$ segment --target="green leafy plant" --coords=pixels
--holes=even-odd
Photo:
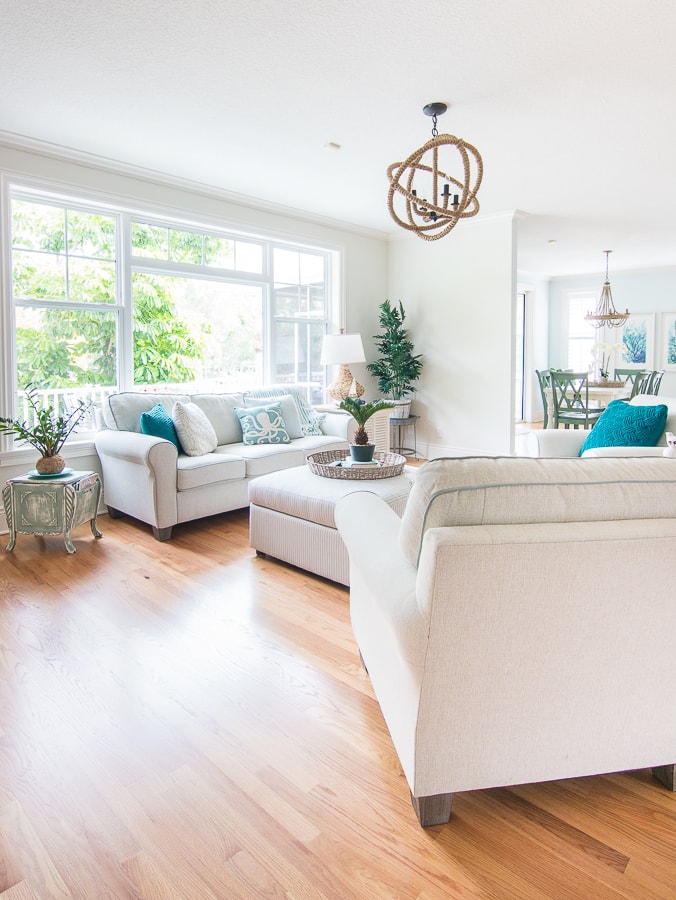
[[[356,399],[349,397],[345,397],[340,403],[339,408],[344,410],[351,414],[355,420],[358,426],[354,436],[353,443],[359,446],[363,446],[369,444],[369,438],[365,426],[366,422],[376,413],[384,409],[392,407],[393,404],[384,400],[379,400],[370,402],[366,402],[360,399]]]
[[[0,416],[0,433],[16,435],[22,440],[39,451],[43,457],[52,457],[57,455],[69,436],[77,427],[88,411],[89,405],[83,401],[79,401],[77,408],[67,415],[56,415],[54,408],[50,406],[40,407],[38,400],[38,391],[29,385],[27,389],[27,399],[33,411],[33,424]]]
[[[400,300],[398,307],[385,300],[380,306],[379,322],[383,333],[374,337],[375,344],[381,358],[367,365],[368,371],[377,378],[379,391],[384,395],[389,395],[395,400],[400,400],[408,393],[414,389],[415,382],[419,379],[422,368],[421,354],[414,354],[414,346],[404,327],[405,311]]]

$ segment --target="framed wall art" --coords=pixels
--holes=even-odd
[[[659,367],[667,370],[676,371],[676,312],[662,313],[660,319],[660,348]]]
[[[616,356],[615,366],[640,369],[652,369],[654,364],[655,328],[655,313],[632,313],[630,317],[619,330],[617,341],[622,345]]]

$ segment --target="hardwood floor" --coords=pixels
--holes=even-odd
[[[347,589],[254,554],[248,545],[247,512],[242,511],[176,527],[170,543],[154,542],[149,527],[128,519],[99,518],[103,539],[94,542],[86,524],[75,532],[76,555],[68,555],[60,538],[19,535],[14,553],[0,553],[0,899],[11,900],[42,898],[146,898],[154,900],[237,900],[241,898],[418,898],[567,898],[676,898],[676,798],[644,771],[456,795],[450,824],[422,830],[417,823],[402,773],[350,631]],[[673,716],[667,693],[663,711]]]

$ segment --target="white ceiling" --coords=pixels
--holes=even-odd
[[[398,231],[386,209],[387,164],[404,158],[431,136],[431,120],[421,112],[426,102],[445,101],[450,107],[437,126],[472,143],[483,154],[484,178],[479,195],[482,216],[520,209],[518,268],[538,276],[604,271],[603,250],[612,248],[611,271],[676,265],[676,170],[673,149],[676,145],[676,4],[671,0],[421,0],[247,0],[110,0],[99,4],[81,0],[0,2],[0,6],[0,127],[4,132],[44,141],[342,221],[393,233]],[[328,141],[342,145],[341,151],[326,149]]]

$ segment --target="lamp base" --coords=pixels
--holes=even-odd
[[[347,364],[341,364],[339,370],[338,377],[327,389],[327,395],[338,403],[349,396],[355,398],[361,397],[364,392],[364,387],[355,380]]]

